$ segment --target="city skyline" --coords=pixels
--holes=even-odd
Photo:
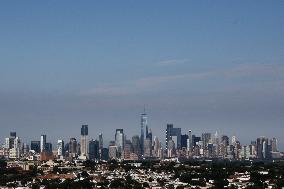
[[[196,135],[210,134],[210,138],[215,132],[215,136],[218,132],[222,136],[224,135],[230,137],[228,138],[234,137],[233,138],[237,136],[240,141],[242,145],[248,144],[254,140],[254,138],[260,137],[275,138],[273,135],[269,136],[263,134],[255,137],[245,138],[245,140],[242,140],[242,137],[236,134],[236,132],[228,133],[223,133],[217,130],[214,131],[206,129],[194,131],[189,128],[185,128],[178,126],[173,123],[166,123],[162,129],[156,133],[152,133],[152,127],[148,127],[148,115],[145,110],[145,105],[144,109],[140,116],[140,125],[137,126],[137,133],[133,133],[125,132],[123,128],[117,128],[112,131],[108,132],[113,134],[108,135],[99,131],[96,135],[89,135],[89,126],[91,125],[85,123],[80,126],[80,132],[77,131],[77,135],[71,136],[67,134],[55,139],[56,136],[48,135],[50,143],[47,143],[47,134],[45,133],[40,135],[32,136],[28,138],[21,137],[21,141],[28,144],[32,141],[40,141],[40,151],[44,151],[44,146],[47,144],[52,144],[55,148],[59,140],[65,141],[69,141],[69,139],[74,138],[81,142],[80,143],[84,142],[84,147],[86,144],[86,153],[88,150],[88,141],[95,140],[99,140],[101,135],[103,136],[105,145],[104,147],[108,146],[107,144],[112,141],[115,140],[116,132],[122,130],[123,135],[129,139],[136,135],[140,136],[140,141],[141,149],[143,146],[142,154],[144,149],[144,145],[145,144],[141,145],[142,139],[141,141],[141,136],[145,137],[143,141],[147,138],[147,134],[148,128],[151,130],[151,138],[158,137],[162,144],[163,148],[167,149],[167,131],[168,127],[177,127],[172,131],[177,139],[181,140],[181,135],[188,135],[188,132],[191,136],[193,131]],[[284,144],[281,143],[281,137],[278,141],[278,147],[280,150],[284,149]],[[6,144],[4,139],[8,136],[4,134],[5,138],[0,138],[0,144]],[[16,135],[17,131],[11,130],[10,133]],[[146,127],[142,130],[142,125]],[[83,156],[87,156],[84,151]],[[95,126],[93,129],[98,130]],[[179,137],[176,133],[180,133]],[[90,128],[92,132],[92,127],[90,127]],[[181,146],[180,142],[178,145]],[[144,132],[142,136],[142,131]]]
[[[64,141],[75,138],[80,142],[79,128],[84,124],[89,125],[89,139],[98,139],[99,132],[104,134],[106,142],[112,139],[117,128],[122,128],[127,136],[140,135],[141,125],[140,120],[144,105],[146,105],[148,126],[154,135],[162,139],[165,135],[163,131],[168,123],[182,129],[182,134],[191,131],[200,135],[204,132],[235,135],[244,143],[249,143],[251,138],[256,138],[263,135],[269,138],[275,137],[279,139],[280,149],[284,149],[283,135],[284,131],[283,101],[284,93],[284,43],[283,39],[284,27],[284,2],[278,0],[271,2],[254,0],[244,2],[212,1],[198,2],[190,1],[170,2],[159,1],[151,2],[98,2],[94,1],[78,2],[55,1],[51,2],[0,2],[0,130],[0,142],[5,143],[4,139],[10,131],[15,131],[25,140],[39,141],[41,134],[47,135],[48,140],[55,142],[63,136]]]
[[[225,134],[219,136],[217,130],[214,135],[204,131],[200,136],[190,130],[186,133],[182,133],[181,128],[174,127],[174,124],[167,124],[166,128],[165,137],[166,142],[164,146],[156,135],[153,137],[151,129],[146,125],[146,131],[141,131],[141,138],[137,135],[127,138],[123,129],[116,129],[114,138],[106,146],[102,146],[104,142],[102,133],[99,134],[99,140],[95,139],[88,140],[88,125],[82,125],[81,130],[81,142],[78,144],[75,138],[70,138],[70,142],[64,143],[64,140],[58,138],[56,146],[47,141],[47,135],[41,135],[40,141],[30,141],[30,145],[22,141],[21,137],[17,136],[17,132],[11,130],[10,136],[5,138],[5,142],[0,149],[0,157],[8,159],[20,159],[39,160],[43,161],[57,159],[63,160],[67,159],[72,160],[76,159],[83,160],[116,160],[149,160],[154,159],[159,160],[175,158],[182,159],[216,159],[245,160],[260,160],[283,159],[283,152],[279,151],[279,143],[277,138],[268,138],[262,135],[256,139],[252,139],[249,144],[242,143],[236,135],[229,137]],[[147,120],[145,108],[141,118],[142,124]],[[146,134],[142,146],[141,143],[145,133]]]

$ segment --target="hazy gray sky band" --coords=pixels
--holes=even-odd
[[[148,108],[149,122],[154,134],[164,138],[165,125],[169,122],[186,130],[190,129],[197,133],[217,130],[221,133],[236,134],[244,143],[261,135],[269,137],[277,136],[282,144],[283,132],[284,60],[284,1],[247,1],[239,2],[217,1],[141,2],[124,1],[114,2],[101,2],[91,1],[79,2],[61,1],[35,2],[0,2],[0,3],[0,117],[1,139],[8,135],[10,130],[17,130],[19,136],[28,139],[39,139],[39,134],[46,133],[49,139],[54,141],[63,136],[66,139],[79,136],[81,124],[89,124],[91,137],[97,138],[99,132],[103,132],[105,139],[113,139],[115,128],[124,128],[128,137],[139,133],[139,116],[145,103]]]

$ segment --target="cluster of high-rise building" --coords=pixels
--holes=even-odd
[[[179,158],[204,158],[233,159],[237,160],[248,159],[275,159],[282,158],[282,154],[278,151],[277,146],[277,139],[275,138],[270,139],[263,137],[257,138],[257,141],[251,141],[251,144],[247,145],[242,145],[239,140],[237,140],[236,136],[232,136],[231,141],[228,136],[224,135],[223,134],[220,138],[217,132],[213,135],[210,133],[203,133],[199,136],[193,135],[191,129],[185,134],[181,134],[181,128],[174,128],[172,124],[168,124],[166,132],[166,147],[167,157],[170,158],[178,157]]]
[[[5,142],[0,150],[0,156],[12,159],[17,159],[26,158],[30,160],[66,159],[99,160],[121,159],[126,160],[153,159],[176,158],[181,158],[185,159],[196,158],[204,158],[233,159],[237,160],[248,159],[267,159],[282,158],[282,154],[277,150],[277,138],[270,139],[263,137],[258,138],[247,145],[242,145],[235,135],[231,139],[225,135],[219,136],[217,132],[213,135],[210,133],[202,133],[201,136],[194,135],[190,129],[187,133],[182,133],[181,128],[175,128],[173,124],[166,124],[165,148],[157,136],[153,137],[152,130],[149,128],[147,115],[145,109],[140,118],[140,127],[141,131],[140,135],[135,135],[127,139],[123,129],[115,129],[114,141],[109,141],[108,145],[104,147],[102,132],[100,133],[97,140],[89,139],[88,125],[82,125],[81,129],[80,144],[76,138],[72,138],[66,143],[61,139],[58,140],[55,148],[52,147],[52,143],[47,142],[47,135],[41,135],[39,141],[31,141],[30,145],[21,142],[20,138],[16,136],[16,132],[11,132],[9,137],[5,138]]]

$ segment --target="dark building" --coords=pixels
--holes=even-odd
[[[177,149],[181,149],[181,128],[175,128],[174,129],[173,124],[167,124],[166,135],[166,151],[168,148],[168,142],[171,140],[173,140],[177,147]],[[176,140],[173,139],[176,138]]]
[[[69,143],[66,143],[64,146],[64,152],[68,152],[69,154]]]
[[[89,159],[93,160],[98,159],[96,160],[100,159],[99,150],[99,141],[97,140],[93,140],[89,141]]]
[[[192,135],[193,145],[193,147],[195,147],[197,143],[201,141],[201,137],[198,137],[194,135]]]
[[[33,149],[36,153],[40,153],[40,141],[31,141],[31,146],[30,147],[32,151]]]
[[[45,149],[47,153],[52,153],[52,144],[50,143],[46,143],[45,148]]]
[[[181,148],[187,148],[187,143],[188,135],[186,134],[182,135],[181,136]]]
[[[12,138],[16,138],[16,132],[10,132],[10,137]]]
[[[102,158],[101,156],[102,160],[103,160],[107,161],[109,158],[109,152],[108,148],[103,148],[102,151]]]
[[[88,135],[88,125],[82,125],[81,130],[81,135]]]

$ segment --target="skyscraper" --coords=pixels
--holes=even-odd
[[[181,135],[181,148],[187,148],[188,136],[187,134],[183,134],[185,135]]]
[[[10,138],[16,138],[16,132],[10,132]]]
[[[88,125],[82,125],[81,130],[81,144],[80,149],[81,147],[81,156],[87,158],[88,154]]]
[[[40,147],[40,141],[31,141],[31,147],[30,145],[31,149],[32,150],[33,150],[38,153],[40,153],[41,148]]]
[[[46,143],[45,148],[45,152],[50,153],[48,154],[52,154],[52,149],[53,151],[52,144],[53,143]]]
[[[203,149],[204,155],[205,157],[209,157],[208,144],[211,143],[211,133],[202,133],[202,139]]]
[[[144,141],[144,157],[151,157],[152,155],[152,146],[150,138],[146,138]]]
[[[40,144],[40,152],[44,152],[46,149],[46,135],[41,135]]]
[[[220,153],[220,154],[224,159],[227,155],[227,148],[229,145],[229,137],[225,135],[224,134],[221,138]]]
[[[168,142],[168,146],[167,153],[168,158],[172,158],[175,157],[175,150],[176,150],[175,146],[175,142],[173,140],[169,140]]]
[[[123,154],[123,159],[127,160],[130,159],[131,159],[131,153],[133,153],[133,151],[132,142],[129,140],[125,140]]]
[[[170,140],[174,140],[173,141],[176,146],[176,149],[181,149],[181,128],[175,128],[174,129],[173,124],[167,124],[166,135],[166,151],[168,148],[168,143]]]
[[[89,159],[93,160],[95,159],[99,159],[99,141],[97,140],[91,140],[89,143]]]
[[[141,154],[141,150],[140,146],[141,148],[139,136],[137,135],[136,135],[132,137],[132,139],[133,153],[135,153],[139,158]]]
[[[256,144],[256,148],[257,158],[262,159],[266,159],[270,158],[271,151],[270,151],[268,146],[269,146],[268,142],[268,138],[262,137],[258,138],[257,139]]]
[[[99,159],[102,159],[102,155],[103,145],[103,136],[101,132],[99,135],[99,157],[100,155]]]
[[[99,135],[99,148],[102,149],[103,147],[103,136],[101,132]]]
[[[21,147],[21,141],[19,137],[15,137],[14,143],[14,147],[13,148],[16,152],[16,157],[17,159],[20,158],[21,154],[21,149],[22,145]]]
[[[16,137],[16,132],[10,132],[10,137],[5,138],[5,147],[6,149],[10,149],[14,148],[14,141]]]
[[[151,147],[153,142],[152,130],[150,128],[148,131],[148,134],[146,135],[146,139],[149,139],[150,141]]]
[[[162,151],[163,152],[162,148],[161,143],[158,138],[158,137],[155,136],[154,139],[154,145],[153,156],[157,158],[162,158],[162,153],[163,155]]]
[[[124,136],[123,129],[116,129],[115,138],[115,144],[117,147],[118,157],[121,157],[122,152],[124,148]]]
[[[58,140],[57,145],[57,155],[60,157],[64,155],[64,141],[62,140]]]
[[[144,107],[144,112],[145,113],[141,114],[141,131],[140,142],[141,148],[140,146],[141,155],[144,155],[144,138],[145,140],[144,135],[144,128],[146,128],[148,123],[147,122],[147,115]]]
[[[74,138],[70,138],[69,145],[69,157],[75,157],[77,153],[77,140]]]
[[[190,151],[192,151],[193,145],[193,141],[192,132],[190,129],[188,132],[187,146],[187,150]]]
[[[278,151],[277,148],[277,140],[278,139],[275,138],[271,139],[271,143],[270,141],[271,145],[271,151],[273,152],[277,152]]]

